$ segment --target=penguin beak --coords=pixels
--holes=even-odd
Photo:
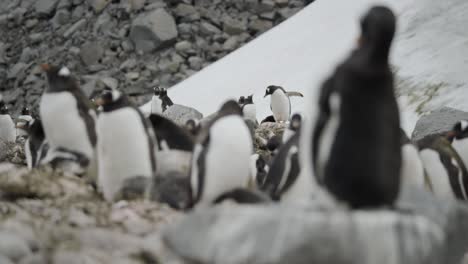
[[[50,69],[50,65],[46,63],[40,65],[41,68],[44,72],[48,72]]]
[[[104,100],[102,98],[98,98],[94,101],[95,103],[98,107],[104,105]]]
[[[265,93],[264,98],[268,96],[268,93]]]

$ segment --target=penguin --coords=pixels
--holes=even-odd
[[[256,153],[251,156],[250,170],[250,174],[251,178],[249,184],[249,188],[252,189],[258,189],[258,186],[262,186],[264,183],[269,168],[265,160],[260,154]]]
[[[429,183],[426,178],[426,174],[419,153],[418,149],[411,141],[404,130],[400,128],[401,132],[401,148],[402,158],[401,177],[402,185],[410,186],[421,189],[429,189],[430,191]]]
[[[284,89],[279,86],[271,85],[267,87],[264,97],[271,95],[271,100],[270,107],[273,113],[274,120],[277,122],[285,122],[289,119],[291,111],[291,105],[290,100]]]
[[[453,147],[457,152],[463,161],[465,165],[468,165],[468,120],[460,120],[454,125],[452,130],[447,133],[446,132],[446,137],[451,143]]]
[[[270,168],[263,182],[259,185],[261,190],[268,194],[272,200],[277,201],[290,190],[293,189],[292,186],[297,183],[297,180],[301,171],[299,161],[299,149],[298,145],[299,141],[299,133],[296,133],[283,145],[280,148],[278,152],[274,157]]]
[[[158,87],[154,87],[153,90],[153,95],[151,99],[151,102],[148,107],[141,106],[140,109],[146,117],[147,117],[152,114],[161,114],[163,113],[163,109],[162,107],[163,103],[161,99],[160,98],[160,88]]]
[[[0,139],[9,142],[15,142],[16,140],[16,134],[15,125],[9,113],[9,110],[7,106],[2,99],[1,95],[0,97]]]
[[[143,179],[152,180],[155,175],[156,169],[156,162],[154,154],[154,150],[156,139],[150,123],[143,115],[140,110],[132,105],[124,94],[117,90],[104,91],[98,101],[98,105],[103,106],[103,112],[98,116],[97,123],[97,128],[98,140],[97,145],[98,161],[98,186],[102,191],[104,198],[108,201],[114,201],[122,188],[124,183],[132,179]],[[146,192],[146,190],[141,190],[141,192]]]
[[[201,125],[199,120],[191,119],[190,119],[186,121],[185,128],[188,132],[190,134],[194,137],[196,137],[199,133],[201,129]]]
[[[173,149],[192,152],[193,151],[194,143],[194,137],[190,134],[186,130],[167,118],[163,116],[157,114],[153,114],[149,116],[149,121],[151,122],[154,133],[155,132],[157,139],[158,150],[168,150]]]
[[[468,172],[461,158],[446,138],[438,135],[434,135],[421,139],[416,143],[418,147],[421,160],[431,185],[432,191],[434,195],[441,198],[450,199],[468,200]]]
[[[338,66],[332,76],[325,81],[322,87],[318,103],[319,111],[312,137],[312,158],[317,182],[323,185],[336,200],[346,204],[353,209],[387,206],[392,207],[397,199],[400,185],[401,151],[400,118],[394,90],[393,76],[389,63],[389,54],[396,27],[396,17],[388,7],[374,6],[361,19],[361,36],[358,46],[344,62]]]
[[[255,123],[257,123],[256,112],[256,107],[253,101],[253,95],[251,95],[246,97],[242,96],[239,98],[238,102],[242,109],[243,114],[245,119],[253,121]]]
[[[300,114],[293,114],[291,118],[288,127],[284,130],[282,138],[282,142],[285,143],[296,133],[301,130],[301,122],[302,118]]]
[[[48,145],[45,140],[45,133],[42,124],[41,119],[34,119],[25,126],[28,136],[27,140],[25,142],[25,153],[27,166],[30,170],[33,168],[38,166],[47,154],[48,149]]]
[[[160,88],[159,91],[159,97],[162,103],[162,112],[165,112],[169,107],[173,105],[173,103],[172,101],[167,94],[167,89],[163,88]]]
[[[24,107],[21,112],[21,115],[17,118],[16,123],[16,136],[19,137],[26,137],[28,136],[27,129],[29,123],[32,122],[33,119],[30,112],[29,108],[25,107]]]
[[[236,101],[230,100],[223,104],[216,116],[210,121],[205,130],[200,133],[193,151],[192,162],[190,177],[191,197],[190,208],[197,206],[210,206],[219,198],[225,194],[239,188],[247,188],[250,177],[249,167],[252,151],[253,153],[253,142],[248,128],[242,116],[242,110]],[[231,193],[228,197],[232,197],[236,193]],[[228,198],[224,196],[223,200]]]
[[[56,151],[63,153],[67,152],[75,156],[79,164],[83,165],[85,171],[94,158],[94,151],[97,139],[95,128],[95,115],[90,102],[78,85],[77,81],[71,74],[70,70],[66,66],[59,67],[47,64],[42,64],[41,67],[47,76],[48,84],[40,100],[40,116],[47,141],[50,147],[49,154],[53,154]]]
[[[302,93],[292,91],[286,92],[282,86],[271,85],[266,88],[266,91],[264,97],[271,95],[270,107],[273,113],[273,117],[276,122],[284,122],[288,121],[291,113],[291,106],[290,97],[294,96],[303,97]],[[263,120],[262,123],[264,122],[271,121],[271,118],[267,117],[267,119]]]

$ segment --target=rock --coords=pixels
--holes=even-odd
[[[173,42],[177,38],[178,34],[177,27],[174,19],[165,9],[158,9],[148,13],[141,14],[136,18],[134,20],[130,32],[130,38],[135,45],[135,49],[145,52],[150,52],[159,48],[163,48]]]
[[[275,2],[272,0],[263,0],[257,5],[256,12],[259,13],[269,12],[273,10],[274,10],[275,6]]]
[[[237,35],[242,33],[246,31],[247,29],[247,25],[245,22],[236,20],[228,17],[228,18],[225,19],[223,23],[223,31],[230,35]]]
[[[239,44],[239,40],[237,36],[231,36],[230,38],[226,40],[223,44],[223,50],[230,51],[231,51],[237,48],[238,44]]]
[[[93,8],[96,13],[98,13],[102,11],[111,1],[112,0],[87,0],[88,4]]]
[[[180,52],[185,52],[189,51],[192,47],[192,45],[189,41],[183,40],[185,41],[181,41],[177,43],[176,42],[175,49]]]
[[[174,12],[177,17],[181,17],[183,22],[190,22],[201,19],[200,18],[200,15],[194,6],[186,4],[179,4],[174,11]]]
[[[57,11],[53,19],[54,26],[58,28],[59,27],[69,22],[70,18],[70,14],[67,10],[63,9]]]
[[[203,59],[199,57],[193,56],[188,59],[188,63],[189,62],[191,68],[195,70],[200,70],[202,67]]]
[[[258,20],[254,20],[249,23],[249,29],[250,29],[257,33],[258,32],[263,32],[273,27],[273,23],[272,22],[267,20],[257,19]]]
[[[279,7],[284,7],[288,5],[289,0],[275,0],[276,5]]]
[[[21,75],[26,68],[27,66],[28,65],[22,62],[20,62],[16,64],[9,70],[7,78],[10,79],[14,79],[20,76],[17,75]]]
[[[457,121],[464,120],[468,120],[468,113],[455,109],[447,107],[442,107],[428,114],[421,117],[416,124],[415,128],[412,134],[412,140],[417,141],[425,137],[438,134],[442,134],[451,130]]]
[[[69,28],[65,31],[63,35],[65,38],[69,38],[71,36],[77,31],[79,30],[86,25],[86,19],[82,18],[84,19],[81,19],[75,23]]]
[[[0,231],[0,255],[7,256],[11,261],[17,262],[23,258],[31,254],[31,250],[28,246],[26,241],[18,236],[9,232],[4,232]]]
[[[81,47],[80,52],[80,56],[82,61],[88,66],[94,65],[99,63],[99,61],[103,55],[104,54],[104,50],[99,42],[87,42]]]
[[[106,77],[99,79],[100,84],[102,84],[102,86],[107,87],[113,89],[117,89],[119,85],[119,81],[117,79],[110,77]]]
[[[37,0],[35,3],[35,11],[40,15],[49,16],[54,12],[56,7],[59,0]]]
[[[125,74],[125,77],[129,80],[133,81],[137,80],[140,76],[140,73],[138,72],[129,72]]]
[[[199,120],[203,118],[203,116],[200,112],[193,108],[181,105],[175,104],[165,110],[166,111],[162,114],[165,116],[181,126],[184,126],[188,120],[192,119]]]
[[[219,29],[215,26],[207,22],[202,22],[200,25],[200,32],[206,36],[213,35],[221,33],[221,30]]]

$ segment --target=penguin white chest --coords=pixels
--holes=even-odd
[[[243,107],[243,114],[246,119],[251,120],[255,122],[257,121],[256,116],[256,108],[255,104],[248,104]]]
[[[210,129],[210,139],[208,147],[203,151],[206,151],[204,164],[205,170],[203,192],[199,202],[209,204],[220,195],[235,188],[244,188],[248,186],[250,171],[249,166],[253,149],[251,137],[248,129],[243,119],[238,116],[228,116],[217,121]],[[197,177],[195,174],[191,177]]]
[[[161,114],[163,112],[162,105],[162,100],[158,97],[157,96],[153,95],[151,102],[151,114]]]
[[[76,99],[70,92],[60,92],[58,93],[46,93],[41,97],[40,106],[40,112],[45,134],[51,148],[64,148],[71,151],[79,152],[89,158],[93,157],[93,148],[90,141],[87,128],[84,119],[80,116]]]
[[[288,96],[282,91],[280,90],[276,90],[271,96],[271,104],[270,104],[273,115],[275,119],[275,121],[280,122],[284,122],[288,120],[290,115],[290,100]]]
[[[147,132],[141,118],[136,110],[131,108],[124,108],[107,113],[105,112],[99,115],[97,124],[98,144],[98,181],[99,185],[102,189],[105,199],[109,201],[113,199],[115,194],[120,190],[124,181],[130,178],[139,176],[148,178],[153,176],[152,162],[150,153],[153,151],[150,146]]]
[[[453,191],[450,183],[449,176],[447,170],[443,164],[440,159],[439,153],[433,150],[429,149],[424,149],[420,152],[420,156],[429,178],[435,195],[444,198],[448,198],[455,199],[455,195]]]
[[[282,140],[283,143],[286,143],[295,133],[296,132],[288,128],[286,128],[283,133]]]
[[[0,115],[0,139],[13,142],[16,140],[16,134],[14,122],[9,114],[4,114],[6,115]]]
[[[419,188],[424,188],[425,183],[424,174],[424,168],[422,162],[420,158],[419,153],[415,146],[411,144],[406,144],[402,146],[402,163],[401,174],[402,184],[403,184]]]

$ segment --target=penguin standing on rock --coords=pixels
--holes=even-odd
[[[396,18],[391,10],[382,6],[377,6],[370,9],[361,21],[361,36],[358,46],[344,63],[338,66],[333,75],[324,83],[319,100],[319,113],[312,141],[312,161],[315,167],[318,182],[322,183],[337,200],[344,202],[352,208],[364,208],[384,206],[393,206],[399,192],[400,183],[401,153],[400,123],[398,107],[394,92],[393,75],[389,65],[389,56],[391,44],[396,30]]]
[[[250,195],[242,195],[247,193],[246,189],[250,179],[250,171],[249,166],[253,149],[252,139],[248,128],[242,116],[242,110],[238,103],[232,100],[225,103],[221,108],[217,115],[208,125],[206,131],[202,131],[195,146],[192,160],[191,179],[191,207],[197,205],[208,206],[216,202],[231,198],[239,202],[243,200],[252,201]]]
[[[267,87],[264,97],[271,95],[271,100],[270,107],[273,113],[273,117],[276,122],[284,122],[288,121],[291,113],[291,103],[289,97],[294,96],[298,96],[303,97],[302,93],[294,92],[286,92],[282,86],[271,85]]]
[[[464,163],[458,154],[447,139],[440,136],[436,135],[427,137],[417,142],[421,159],[429,180],[431,184],[431,188],[434,194],[439,197],[453,199],[468,200],[468,173]]]
[[[463,161],[465,165],[468,165],[468,121],[466,120],[461,120],[456,123],[451,131],[446,134],[446,138],[451,142],[452,147],[456,150],[460,157]]]
[[[9,113],[9,110],[7,106],[4,102],[2,97],[0,94],[0,139],[5,141],[14,142],[16,141],[16,136],[15,125]]]
[[[100,187],[106,200],[111,201],[118,198],[119,192],[123,191],[124,183],[128,182],[132,180],[149,183],[155,175],[156,167],[154,152],[155,137],[150,125],[141,112],[130,104],[127,97],[117,90],[104,91],[97,103],[102,106],[103,112],[98,116],[97,125],[98,142],[97,146],[98,160],[98,187]],[[148,184],[141,184],[140,187],[149,186]],[[138,191],[143,193],[147,190],[143,189]]]
[[[172,101],[167,94],[167,89],[163,88],[160,88],[159,93],[159,97],[162,103],[162,111],[165,112],[169,107],[173,105],[173,103]]]

